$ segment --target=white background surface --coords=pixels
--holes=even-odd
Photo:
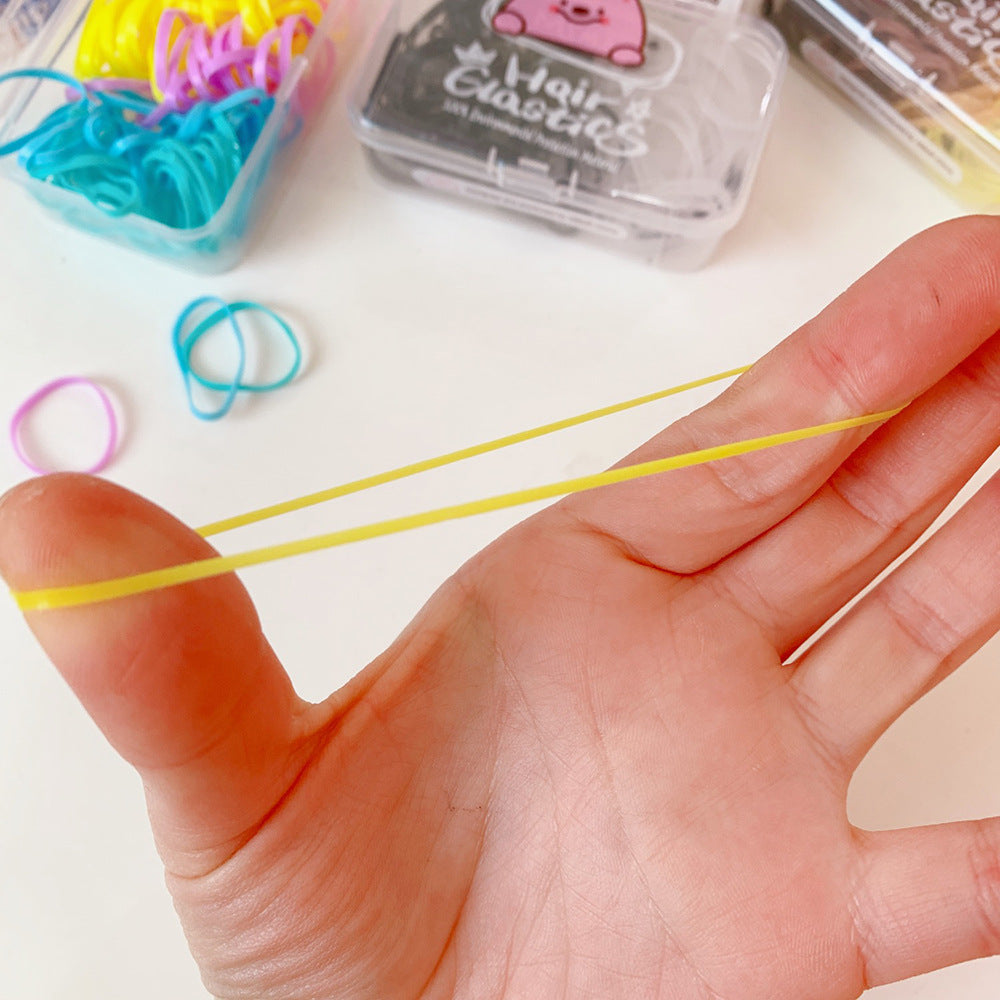
[[[917,170],[793,71],[786,81],[775,126],[746,217],[708,266],[696,274],[671,274],[544,232],[385,186],[368,173],[338,99],[303,146],[243,265],[226,276],[199,278],[81,235],[51,220],[15,186],[0,186],[0,416],[56,375],[79,373],[99,378],[115,392],[127,433],[109,475],[196,524],[753,360],[816,311],[890,249],[920,229],[961,211]],[[34,644],[11,603],[0,600],[0,1000],[196,1000],[205,996],[171,909],[148,833],[138,781],[111,752]],[[494,515],[245,572],[270,637],[304,697],[321,698],[386,646],[442,578],[524,512]],[[1000,692],[1000,646],[995,641],[897,724],[864,763],[852,788],[851,817],[862,826],[888,827],[1000,813],[1000,731],[994,721]],[[215,426],[189,416],[168,346],[171,322],[185,302],[205,293],[267,302],[291,319],[308,346],[308,370],[293,387],[243,406]],[[228,551],[602,468],[705,395],[619,418],[312,512],[293,521],[222,541]],[[993,1000],[1000,995],[1000,962],[985,960],[872,992],[880,1000]],[[0,443],[0,489],[24,476],[8,447]]]

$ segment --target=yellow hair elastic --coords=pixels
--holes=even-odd
[[[173,26],[164,49],[170,51],[181,29],[181,17],[186,17],[208,29],[211,35],[240,16],[240,37],[244,45],[255,46],[270,32],[279,28],[286,19],[299,14],[317,27],[326,11],[326,0],[282,0],[274,4],[267,0],[93,0],[84,21],[76,54],[75,74],[82,79],[108,77],[150,82],[158,99],[156,75],[156,48],[161,18],[168,17]],[[307,40],[301,35],[294,40],[293,55],[303,52]],[[178,67],[185,68],[182,57]]]
[[[902,408],[888,410],[696,450],[690,452],[409,515],[226,556],[218,556],[125,577],[77,585],[11,593],[20,608],[25,611],[48,610],[105,601],[226,574],[237,569],[434,524],[549,499],[731,457],[887,420]],[[734,376],[748,370],[749,365],[474,446],[207,525],[199,530],[203,536],[216,534],[479,455]]]
[[[403,466],[395,469],[209,524],[198,529],[198,533],[206,537],[296,511],[343,496],[369,489],[437,468],[469,459],[634,408],[716,382],[735,377],[749,370],[751,366],[742,366],[632,399],[498,438],[490,441]]]

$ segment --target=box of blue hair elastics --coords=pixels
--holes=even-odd
[[[538,222],[558,232],[587,238],[677,270],[700,266],[743,213],[773,115],[787,56],[780,35],[762,19],[715,5],[669,0],[394,0],[384,12],[348,101],[354,126],[376,169],[393,179],[480,207]]]
[[[240,0],[134,0],[128,5],[112,0],[0,0],[0,173],[70,225],[181,266],[211,274],[238,263],[275,177],[287,169],[286,155],[333,90],[365,20],[357,0],[283,0],[269,5]]]

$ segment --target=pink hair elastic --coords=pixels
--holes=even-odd
[[[103,388],[91,379],[80,376],[66,376],[52,381],[41,387],[19,406],[11,419],[9,437],[16,455],[25,466],[37,474],[46,474],[55,470],[43,468],[34,462],[27,454],[21,441],[21,429],[26,419],[39,403],[54,393],[64,388],[78,385],[90,388],[97,396],[104,410],[108,424],[108,434],[105,447],[98,460],[90,467],[79,471],[95,474],[103,470],[109,463],[114,454],[118,439],[118,423],[111,400]]]
[[[214,102],[245,88],[253,87],[272,95],[289,71],[297,47],[312,37],[316,27],[303,14],[293,13],[262,35],[256,44],[245,43],[243,18],[236,16],[212,33],[205,24],[196,22],[182,10],[166,9],[159,21],[154,42],[152,83],[162,97],[162,105],[145,122],[149,126],[170,111],[183,111],[200,101]]]

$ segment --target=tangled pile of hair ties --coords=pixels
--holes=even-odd
[[[51,69],[26,68],[0,74],[0,83],[21,77],[53,81],[66,87],[67,100],[30,131],[0,145],[0,156],[17,153],[20,164],[32,178],[78,193],[112,217],[137,214],[180,230],[205,225],[222,205],[261,134],[274,107],[274,96],[315,33],[325,10],[325,0],[94,0],[83,23],[73,76]]]

